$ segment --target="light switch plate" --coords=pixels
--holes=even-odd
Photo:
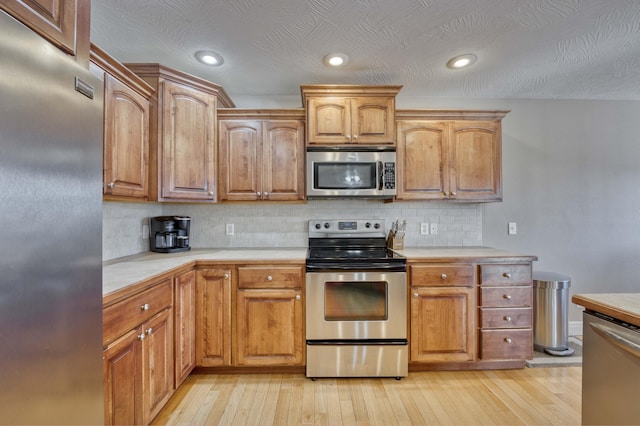
[[[428,235],[429,233],[429,223],[421,223],[421,225],[420,229],[421,235]]]
[[[517,227],[515,222],[509,222],[508,225],[508,235],[516,235],[517,233]]]
[[[234,235],[234,224],[226,224],[226,235],[230,236]]]

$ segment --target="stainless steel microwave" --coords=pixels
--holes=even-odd
[[[395,148],[385,147],[342,147],[338,148],[328,147],[308,147],[306,158],[307,179],[306,184],[307,199],[330,198],[381,198],[390,199],[396,195],[396,155]]]

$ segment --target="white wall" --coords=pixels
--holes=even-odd
[[[194,246],[232,247],[243,246],[253,241],[260,245],[286,238],[298,247],[304,240],[305,220],[314,217],[368,216],[390,220],[406,218],[410,220],[415,234],[408,243],[422,245],[455,244],[491,246],[539,256],[533,270],[555,271],[570,276],[572,280],[570,294],[597,292],[639,292],[640,288],[636,275],[640,261],[640,138],[637,131],[640,118],[640,101],[487,100],[403,97],[401,91],[396,104],[399,108],[511,109],[503,122],[503,171],[504,199],[502,203],[459,205],[436,202],[400,203],[316,201],[303,205],[259,206],[254,204],[201,206],[189,205],[136,205],[118,203],[105,207],[105,232],[120,228],[119,222],[138,229],[145,217],[161,214],[191,214],[195,219]],[[238,107],[302,107],[299,95],[269,98],[233,96]],[[127,237],[105,244],[105,260],[147,250],[141,241],[132,241],[128,236],[140,230],[132,229],[122,231]],[[437,237],[421,237],[417,235],[419,221],[437,221],[453,226]],[[242,225],[235,232],[250,232],[232,239],[223,236],[221,224],[232,220]],[[518,235],[507,236],[507,222],[517,222]],[[570,320],[580,320],[579,310],[571,307]]]

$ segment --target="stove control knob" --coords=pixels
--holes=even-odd
[[[330,223],[326,222],[324,224],[324,228],[327,229],[330,227]]]
[[[379,229],[380,227],[380,223],[375,223],[374,226],[375,229]]]
[[[321,225],[322,224],[318,223],[316,225],[315,223],[315,228],[317,229],[321,229]]]
[[[365,225],[365,228],[370,228],[371,227],[371,223],[367,222]]]

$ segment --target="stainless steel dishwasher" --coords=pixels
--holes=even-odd
[[[636,425],[640,424],[640,405],[637,398],[640,393],[640,327],[635,326],[593,311],[584,311],[583,316],[584,343],[582,389],[582,425]]]

